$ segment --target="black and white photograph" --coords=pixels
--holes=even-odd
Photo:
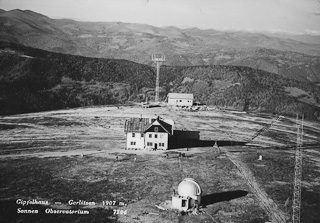
[[[320,223],[320,0],[0,0],[0,223],[233,223]]]

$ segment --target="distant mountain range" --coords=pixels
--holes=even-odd
[[[169,92],[180,92],[193,93],[196,100],[209,105],[232,108],[243,111],[270,112],[294,116],[296,112],[304,113],[308,119],[320,120],[320,45],[316,38],[307,35],[289,36],[278,34],[269,35],[256,33],[236,32],[225,32],[214,30],[201,30],[196,28],[182,29],[171,27],[158,28],[149,25],[108,22],[81,22],[65,19],[51,19],[43,15],[30,11],[13,10],[9,11],[0,10],[0,115],[49,110],[71,107],[114,104],[122,104],[130,101],[139,102],[154,99],[155,77],[155,69],[152,65],[151,54],[165,54],[167,60],[160,72],[160,96],[163,101]]]
[[[165,54],[167,60],[166,65],[181,66],[206,65],[222,65],[245,66],[266,71],[302,81],[320,83],[320,36],[304,35],[267,34],[243,32],[228,32],[213,30],[201,30],[197,28],[181,29],[174,27],[164,27],[160,28],[148,25],[116,22],[82,22],[65,19],[53,19],[29,10],[16,10],[8,11],[0,10],[0,40],[17,43],[54,52],[100,58],[108,58],[125,59],[140,63],[151,65],[151,54]]]

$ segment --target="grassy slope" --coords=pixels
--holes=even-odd
[[[136,162],[131,159],[125,159],[120,162],[104,158],[90,157],[83,159],[72,157],[14,160],[1,162],[1,175],[7,188],[16,188],[12,190],[5,190],[1,197],[0,207],[3,211],[1,216],[9,222],[16,222],[20,220],[38,222],[58,222],[71,220],[75,222],[112,222],[111,219],[121,218],[121,222],[133,222],[133,219],[137,219],[141,222],[176,222],[179,218],[179,222],[206,222],[211,219],[208,215],[192,216],[180,216],[173,211],[160,212],[153,206],[170,199],[173,187],[177,187],[178,182],[184,178],[186,172],[188,177],[196,177],[204,189],[206,195],[215,194],[215,201],[206,208],[206,212],[223,223],[229,220],[236,222],[264,222],[267,218],[255,202],[255,197],[251,193],[236,200],[232,196],[240,190],[246,191],[247,187],[244,181],[236,174],[231,162],[224,157],[217,158],[215,154],[192,155],[189,159],[181,159],[182,171],[179,167],[178,158],[166,159],[150,155],[139,156]],[[100,205],[103,200],[112,200],[125,203],[129,206],[123,207],[114,206],[109,209],[119,209],[128,210],[128,215],[111,217],[113,212],[104,207],[92,209],[90,216],[44,215],[18,215],[14,213],[20,206],[13,203],[18,198],[22,199],[35,198],[42,200],[48,200],[51,204],[55,201],[61,201],[64,205],[71,199],[76,201],[80,200],[93,201]],[[46,207],[33,205],[29,207],[22,207],[22,209],[38,208],[41,214]],[[221,191],[231,194],[231,198],[218,197]],[[158,216],[140,214],[149,212],[158,213]],[[74,209],[84,208],[75,206]],[[17,180],[19,177],[22,181]]]
[[[248,140],[255,132],[271,121],[272,116],[259,116],[216,111],[201,111],[197,112],[175,111],[162,107],[147,109],[136,107],[124,107],[120,109],[115,107],[83,108],[5,117],[1,118],[0,130],[3,135],[0,146],[3,157],[0,163],[0,187],[2,192],[0,196],[0,215],[9,218],[7,222],[16,222],[20,219],[30,222],[41,222],[38,216],[16,215],[10,218],[8,213],[14,213],[19,206],[15,204],[15,199],[20,198],[30,199],[34,198],[55,201],[60,200],[64,203],[71,199],[83,199],[100,202],[109,199],[128,202],[128,215],[119,217],[121,222],[139,222],[211,222],[209,215],[191,216],[179,216],[173,212],[162,212],[153,206],[169,199],[172,191],[185,176],[196,178],[204,190],[204,195],[213,195],[213,204],[208,205],[205,211],[221,222],[266,222],[267,218],[258,206],[258,202],[234,165],[223,155],[219,156],[209,147],[184,149],[180,150],[190,158],[181,158],[181,167],[177,157],[166,159],[155,153],[142,154],[137,151],[122,150],[124,143],[123,127],[125,118],[130,117],[151,116],[156,113],[175,120],[176,129],[185,129],[200,132],[201,138],[214,140],[230,140],[240,142]],[[229,152],[241,157],[254,174],[259,184],[281,209],[288,196],[292,195],[292,189],[294,154],[292,146],[295,142],[295,127],[294,120],[284,119],[267,132],[255,139],[254,143],[261,143],[260,148],[248,146],[242,147],[236,145],[228,147]],[[319,158],[317,146],[312,156],[305,151],[303,177],[303,219],[318,219],[319,194],[317,173],[319,161],[311,163],[309,158]],[[310,122],[305,122],[305,144],[315,144],[319,142],[319,124]],[[90,218],[73,216],[72,220],[78,218],[78,222],[99,222],[111,218],[106,210],[97,208]],[[47,222],[58,222],[69,221],[68,216],[47,216]],[[125,153],[119,162],[115,162],[115,151]],[[242,191],[249,191],[245,197],[235,196]],[[264,156],[262,161],[257,161],[257,151]],[[161,215],[142,214],[147,212],[158,213]],[[283,147],[269,147],[281,143]],[[85,154],[84,159],[79,156],[81,151]],[[135,152],[137,161],[132,160]],[[11,158],[5,156],[12,154]],[[22,157],[14,157],[18,154]]]
[[[272,150],[260,152],[265,159],[261,162],[257,161],[256,154],[243,154],[245,161],[258,179],[260,184],[264,187],[266,191],[279,205],[288,215],[292,215],[290,207],[293,197],[293,186],[294,172],[292,171],[294,168],[294,156],[289,156],[287,151],[282,151],[278,149],[274,149]],[[317,198],[320,191],[319,187],[317,185],[317,177],[319,174],[314,166],[314,162],[310,158],[306,156],[308,152],[305,152],[303,160],[303,170],[301,200],[301,221],[305,220],[307,222],[318,222],[317,210],[318,210],[320,203],[319,199]],[[290,203],[285,207],[286,200],[289,198]]]

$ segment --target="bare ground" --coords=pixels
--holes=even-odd
[[[285,222],[290,219],[287,219],[284,212],[280,209],[279,209],[277,205],[257,182],[253,174],[249,168],[234,154],[230,154],[227,150],[222,150],[225,151],[228,157],[238,169],[247,183],[251,189],[251,190],[257,197],[259,201],[260,206],[265,210],[272,221],[272,222],[279,223]]]
[[[278,208],[285,198],[279,198],[272,188],[279,187],[277,182],[284,182],[283,185],[291,184],[292,179],[269,177],[272,173],[266,170],[267,178],[263,178],[255,171],[267,167],[269,163],[257,164],[250,158],[255,151],[263,152],[272,149],[285,150],[285,157],[293,158],[295,140],[295,124],[293,119],[287,118],[277,123],[267,132],[259,136],[248,145],[244,146],[243,142],[248,142],[257,130],[270,123],[273,117],[266,114],[262,115],[215,111],[187,112],[164,107],[148,109],[133,107],[94,107],[0,117],[1,138],[0,142],[1,178],[7,178],[1,185],[1,201],[15,200],[19,197],[28,198],[40,197],[52,201],[58,198],[65,199],[93,198],[98,202],[96,216],[104,216],[115,222],[208,222],[264,222],[268,220],[275,222],[282,222],[286,214],[282,208]],[[125,140],[123,129],[125,119],[131,117],[141,117],[149,117],[160,116],[173,119],[176,123],[176,129],[200,132],[200,139],[207,143],[196,146],[187,151],[183,148],[176,148],[175,151],[184,152],[190,158],[183,160],[162,158],[162,151],[151,152],[130,150],[124,150]],[[196,178],[204,189],[206,198],[212,202],[204,208],[206,214],[199,216],[181,216],[174,212],[162,212],[153,206],[170,199],[171,189],[176,187],[180,180],[187,176]],[[127,201],[128,214],[111,216],[106,207],[101,206],[102,200],[111,198]],[[320,124],[306,121],[304,142],[309,145],[319,145],[320,131]],[[23,184],[38,171],[37,166],[46,169],[49,174],[42,173],[42,178],[47,179],[50,185],[40,190],[42,184],[38,184],[30,194],[30,188]],[[319,146],[306,148],[306,156],[309,168],[319,171]],[[320,191],[315,189],[320,179],[308,177],[304,185],[314,193],[319,195]],[[216,142],[226,145],[225,151],[228,156],[218,155],[212,146]],[[309,201],[305,200],[303,207],[310,207],[317,204],[318,200]],[[62,184],[65,188],[48,194],[50,186],[58,187]],[[66,193],[71,188],[85,190],[84,193]],[[250,192],[245,196],[237,197],[242,191]],[[278,161],[270,154],[270,163]],[[305,175],[311,174],[311,169],[305,169]],[[82,217],[78,222],[91,222]],[[120,162],[115,162],[115,156],[120,156]],[[100,218],[96,217],[94,222],[100,222]],[[108,185],[108,190],[104,189],[103,185]],[[24,173],[21,168],[30,170]],[[138,162],[132,161],[134,156]],[[153,182],[163,182],[158,185]],[[230,200],[223,199],[228,196]],[[94,188],[99,189],[95,193]]]

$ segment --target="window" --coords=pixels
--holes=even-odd
[[[136,145],[136,142],[131,142],[130,145]]]
[[[144,137],[144,135],[145,134],[141,133],[141,137]]]
[[[152,146],[154,144],[151,142],[147,142],[147,146]]]
[[[160,148],[161,147],[164,147],[166,145],[163,143],[159,143]]]
[[[164,135],[163,134],[159,134],[160,138],[163,138]]]
[[[182,102],[182,100],[179,100],[179,102]]]
[[[158,132],[158,127],[155,127],[154,130],[156,132]]]
[[[152,134],[149,134],[149,138],[152,138]]]
[[[158,138],[158,136],[159,135],[155,134],[155,138]]]
[[[132,133],[132,137],[135,137],[135,133]]]

